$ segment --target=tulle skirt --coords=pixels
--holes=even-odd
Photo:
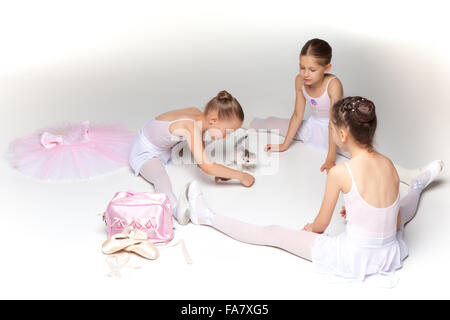
[[[7,154],[7,158],[12,166],[24,174],[40,179],[51,180],[70,180],[88,178],[119,169],[128,166],[128,155],[135,133],[116,125],[98,125],[92,126],[86,121],[81,123],[64,125],[39,130],[33,134],[13,140],[10,144]]]
[[[328,127],[329,123],[329,118],[319,118],[313,115],[311,115],[307,120],[303,120],[299,129],[295,137],[296,140],[300,140],[307,145],[320,150],[327,152],[329,147],[329,131]],[[351,155],[338,147],[337,152],[341,155],[347,158],[351,158]]]
[[[370,276],[377,275],[392,276],[396,270],[402,267],[402,261],[408,256],[408,250],[403,238],[403,233],[401,230],[391,237],[383,238],[372,238],[360,236],[348,229],[337,236],[322,235],[317,238],[312,248],[312,260],[316,271],[341,277],[350,280],[364,280]]]

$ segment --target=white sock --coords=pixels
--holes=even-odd
[[[412,187],[421,191],[427,187],[431,182],[435,180],[442,170],[444,165],[442,161],[440,160],[436,160],[431,162],[422,168],[420,170],[419,174],[414,177],[411,181],[411,187]]]
[[[211,222],[215,213],[215,212],[211,210],[207,204],[203,194],[197,181],[193,181],[190,185],[188,195],[189,193],[189,200],[190,220],[195,224],[211,225]]]
[[[172,189],[172,185],[169,177],[165,169],[160,160],[156,158],[151,158],[153,159],[147,161],[141,168],[140,173],[141,176],[148,181],[153,184],[155,192],[161,193],[165,193],[169,198],[172,208],[176,208],[178,202],[176,197]],[[177,210],[172,209],[174,213]]]
[[[425,186],[429,183],[431,176],[430,172],[426,171],[425,171],[423,172],[422,172],[413,179],[412,178],[411,184],[411,188],[421,191],[425,188]]]

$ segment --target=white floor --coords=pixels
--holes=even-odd
[[[147,261],[134,256],[119,278],[108,276],[110,269],[100,249],[107,233],[100,215],[115,192],[123,190],[152,190],[150,185],[126,169],[86,181],[68,183],[42,182],[23,176],[2,159],[0,163],[0,191],[2,204],[0,208],[0,298],[44,298],[233,299],[283,299],[354,298],[358,299],[449,298],[450,236],[449,228],[450,184],[449,110],[443,101],[449,101],[448,84],[448,67],[435,54],[434,49],[416,51],[415,55],[404,55],[405,51],[417,49],[421,44],[399,43],[376,37],[364,37],[322,28],[318,35],[329,40],[334,45],[334,71],[343,81],[346,94],[366,96],[376,102],[378,116],[377,149],[403,166],[414,168],[435,159],[443,159],[447,166],[439,179],[423,193],[417,215],[406,228],[406,241],[411,253],[398,273],[399,283],[394,289],[381,289],[367,284],[337,284],[313,272],[311,263],[278,249],[248,245],[234,240],[209,227],[191,225],[176,228],[176,238],[184,240],[194,263],[187,266],[179,247],[164,249],[157,261]],[[241,102],[248,117],[272,115],[290,117],[294,101],[293,79],[298,71],[298,53],[302,43],[315,34],[310,31],[283,33],[276,30],[261,35],[256,28],[229,35],[226,29],[213,29],[222,35],[220,46],[214,44],[217,39],[212,31],[202,33],[188,25],[182,37],[177,37],[177,30],[164,30],[166,37],[150,39],[143,47],[131,46],[101,51],[74,60],[49,62],[2,73],[0,80],[0,150],[6,151],[11,140],[40,128],[60,123],[87,120],[100,123],[119,123],[137,131],[146,120],[171,108],[195,106],[201,107],[220,90],[227,89]],[[216,184],[195,166],[168,166],[176,195],[185,183],[193,179],[199,180],[210,205],[218,212],[258,224],[278,224],[296,229],[313,220],[321,203],[326,176],[318,171],[325,155],[296,142],[288,151],[279,154],[279,171],[273,175],[257,173],[255,186],[247,189],[233,183]],[[342,230],[345,222],[339,217],[340,200],[328,232],[334,235]],[[422,76],[434,68],[440,71],[431,82]]]

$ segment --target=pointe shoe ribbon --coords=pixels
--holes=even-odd
[[[182,252],[184,256],[184,258],[187,264],[192,264],[192,261],[188,252],[186,246],[184,242],[184,240],[179,240],[178,242],[171,244],[169,244],[161,248],[167,248],[174,247],[180,245],[182,250]]]
[[[103,243],[102,248],[103,253],[108,254],[112,254],[121,251],[132,252],[137,254],[147,259],[153,260],[159,257],[159,251],[154,244],[147,240],[147,235],[144,231],[127,228],[123,232],[114,235]]]

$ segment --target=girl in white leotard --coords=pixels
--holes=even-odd
[[[284,151],[288,149],[293,140],[299,140],[312,147],[323,150],[327,150],[328,152],[325,162],[321,167],[321,171],[326,170],[327,171],[334,165],[336,152],[340,151],[330,137],[328,125],[330,114],[330,107],[337,101],[342,98],[343,92],[342,82],[335,76],[328,73],[331,68],[331,64],[332,49],[326,41],[319,39],[310,39],[303,47],[300,53],[300,59],[299,64],[300,72],[295,79],[295,84],[296,98],[294,111],[290,119],[285,118],[271,117],[265,119],[257,118],[250,122],[249,128],[256,129],[277,129],[282,136],[285,136],[284,142],[278,145],[270,144],[266,146],[266,151]],[[305,107],[308,103],[311,109],[311,116],[305,120],[304,117]]]
[[[330,123],[333,142],[353,156],[348,162],[336,165],[328,172],[324,198],[319,213],[313,222],[308,224],[301,230],[289,229],[278,226],[259,226],[246,223],[216,213],[208,207],[197,182],[192,182],[189,187],[188,194],[190,209],[190,220],[196,224],[209,225],[238,240],[252,244],[272,246],[280,248],[313,262],[318,271],[353,280],[363,280],[369,276],[382,275],[391,275],[402,266],[402,261],[409,254],[403,238],[404,226],[414,217],[422,190],[439,174],[443,166],[442,161],[434,161],[425,167],[413,180],[407,195],[399,200],[399,178],[392,162],[387,158],[374,150],[372,145],[377,123],[374,104],[369,100],[359,97],[349,97],[339,101],[333,106]],[[346,231],[336,236],[329,236],[324,234],[329,224],[340,193],[344,196],[345,207],[340,213],[347,221]]]
[[[257,129],[278,130],[279,134],[285,137],[283,144],[270,144],[266,146],[266,151],[286,151],[294,140],[299,140],[314,148],[327,151],[327,157],[319,170],[328,172],[335,164],[336,152],[345,157],[350,158],[350,154],[339,148],[332,140],[329,125],[331,106],[343,97],[343,87],[341,81],[335,76],[329,73],[331,66],[332,48],[326,41],[319,39],[310,39],[302,48],[299,59],[300,72],[295,79],[296,98],[294,111],[290,119],[286,118],[270,117],[264,119],[260,118],[253,119],[249,125],[249,129]],[[420,169],[409,170],[396,165],[400,180],[409,185],[412,178],[418,174]],[[305,105],[310,105],[311,116],[304,120]]]
[[[181,223],[188,223],[181,221],[187,207],[179,206],[176,197],[173,193],[171,183],[166,171],[165,166],[171,158],[171,149],[185,138],[197,165],[207,174],[225,179],[238,179],[243,186],[250,187],[254,182],[254,176],[210,161],[205,153],[203,141],[204,132],[208,131],[213,139],[225,138],[228,133],[241,127],[244,118],[244,114],[239,102],[226,91],[220,91],[218,95],[209,101],[203,112],[196,108],[189,108],[170,111],[160,115],[145,124],[135,139],[130,151],[129,162],[136,176],[140,175],[154,185],[155,192],[167,193],[170,200],[174,217]]]

